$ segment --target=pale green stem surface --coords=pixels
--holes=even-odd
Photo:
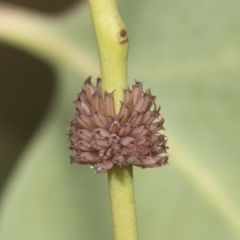
[[[97,40],[100,61],[102,82],[103,92],[114,92],[115,107],[117,112],[119,111],[123,97],[123,89],[127,89],[127,59],[129,44],[124,24],[118,13],[116,4],[114,0],[106,0],[102,1],[96,0],[89,0],[89,3]],[[115,166],[108,174],[109,188],[112,211],[113,224],[114,230],[114,240],[138,240],[137,231],[137,226],[135,205],[133,183],[133,175],[132,166],[122,167]]]
[[[127,89],[127,58],[129,45],[128,41],[127,41],[127,36],[121,38],[121,30],[126,30],[125,26],[118,13],[116,4],[114,0],[89,0],[89,4],[97,40],[100,61],[103,92],[105,91],[110,92],[114,91],[115,105],[117,111],[119,110],[121,105],[120,102],[123,98],[123,89]],[[125,40],[126,40],[124,43],[120,43]]]
[[[111,200],[113,221],[114,233],[114,240],[137,240],[138,238],[136,217],[135,210],[135,204],[133,188],[133,171],[132,166],[129,166],[121,168],[116,166],[111,170],[109,171],[108,175],[110,196]]]

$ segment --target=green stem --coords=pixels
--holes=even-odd
[[[121,105],[120,101],[123,99],[123,89],[127,89],[127,59],[129,44],[125,26],[118,13],[116,4],[114,0],[89,0],[89,3],[97,40],[100,61],[103,92],[114,92],[115,107],[118,112]],[[109,190],[111,203],[114,232],[114,240],[138,240],[136,217],[133,183],[133,174],[131,166],[121,168],[116,166],[108,173]]]
[[[132,166],[124,167],[121,168],[116,166],[111,170],[110,170],[108,174],[109,188],[112,210],[112,214],[114,231],[114,240],[137,240],[138,238],[136,217],[135,208],[135,204],[133,186],[133,175]]]
[[[111,92],[114,91],[115,104],[116,110],[120,110],[120,102],[123,97],[123,89],[127,88],[127,58],[129,45],[124,24],[119,15],[117,9],[116,4],[114,0],[89,0],[89,3],[97,40],[99,54],[101,70],[102,85],[103,91]]]

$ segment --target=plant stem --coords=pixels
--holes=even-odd
[[[119,111],[123,97],[123,89],[127,89],[127,59],[129,44],[125,26],[118,13],[116,4],[114,0],[89,0],[89,3],[97,40],[101,68],[102,86],[103,92],[114,92],[114,96],[116,112]],[[134,194],[133,183],[133,175],[132,166],[122,167],[115,166],[108,174],[109,189],[111,202],[114,233],[114,240],[138,240]]]
[[[112,213],[114,232],[114,240],[137,240],[138,238],[136,217],[135,208],[135,204],[133,186],[133,175],[132,166],[122,167],[115,166],[112,170],[109,171],[108,176],[110,196],[111,199]]]
[[[123,34],[126,33],[125,27],[118,13],[115,1],[113,0],[89,0],[89,4],[96,35],[98,47],[100,61],[102,84],[103,93],[105,91],[110,92],[114,91],[115,105],[117,111],[119,110],[121,105],[120,102],[123,97],[123,91],[127,86],[127,59],[129,44],[126,35],[122,37]]]

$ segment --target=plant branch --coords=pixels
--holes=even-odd
[[[117,112],[120,108],[120,102],[123,97],[123,89],[127,88],[127,59],[129,44],[128,40],[125,26],[118,13],[115,1],[113,0],[89,0],[89,4],[97,40],[101,69],[101,73],[103,92],[105,91],[110,92],[114,91],[115,105]]]
[[[89,0],[89,3],[97,40],[100,61],[103,92],[114,92],[114,98],[116,111],[119,111],[121,105],[120,101],[123,99],[123,89],[127,89],[127,59],[129,44],[126,29],[118,13],[115,1],[113,0],[106,0],[102,1],[96,0]],[[109,188],[112,211],[113,224],[114,230],[114,240],[138,240],[135,206],[133,183],[133,175],[132,166],[122,167],[115,166],[108,174]]]

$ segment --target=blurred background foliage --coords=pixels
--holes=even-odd
[[[140,239],[198,240],[203,239],[235,240],[240,239],[240,193],[239,189],[240,177],[239,145],[240,141],[240,17],[239,12],[240,2],[236,0],[205,0],[201,1],[191,0],[175,1],[118,0],[118,5],[130,37],[129,72],[128,76],[130,85],[136,79],[144,82],[145,88],[151,88],[162,108],[161,112],[165,119],[166,134],[169,138],[170,154],[170,163],[167,167],[144,170],[135,168],[135,187]],[[67,125],[73,114],[74,107],[72,103],[88,75],[99,76],[97,49],[89,11],[86,2],[57,0],[47,1],[13,0],[0,2],[0,151],[0,180],[1,194],[0,217],[0,240],[105,239],[112,239],[111,221],[106,174],[95,175],[87,166],[69,165],[69,155],[67,133]]]

